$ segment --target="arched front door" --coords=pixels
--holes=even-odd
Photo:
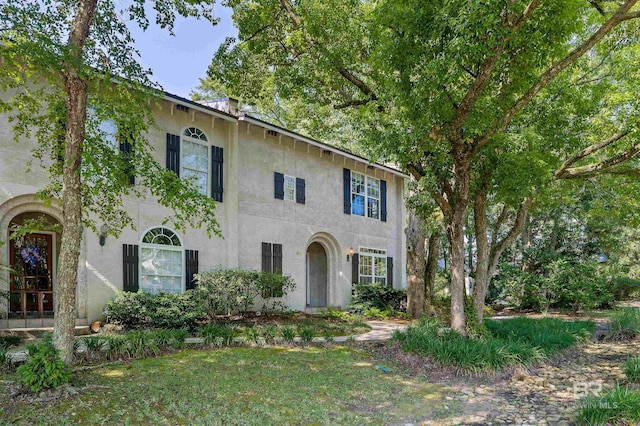
[[[328,263],[326,251],[322,245],[314,241],[308,246],[306,255],[307,281],[307,305],[310,307],[326,307],[328,298]]]

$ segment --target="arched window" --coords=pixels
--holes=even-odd
[[[156,227],[146,232],[142,238],[140,246],[140,289],[153,293],[179,293],[183,291],[184,262],[184,249],[178,236],[168,228]]]
[[[203,195],[208,195],[209,169],[209,150],[206,135],[198,128],[191,127],[184,130],[182,137],[182,145],[181,154],[182,152],[181,166],[182,170],[180,176],[187,178],[194,179],[195,184]]]

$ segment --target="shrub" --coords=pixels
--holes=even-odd
[[[154,294],[141,291],[135,293],[129,292],[118,292],[115,298],[109,301],[105,307],[104,312],[110,322],[122,325],[128,328],[143,328],[148,327],[152,328],[187,329],[194,329],[198,321],[205,316],[204,308],[195,296],[192,289],[183,294],[164,293]]]
[[[71,371],[63,361],[58,357],[58,352],[54,347],[52,343],[51,335],[46,335],[38,344],[32,344],[27,347],[29,354],[26,363],[17,368],[16,374],[20,382],[27,386],[33,392],[38,392],[44,389],[52,389],[69,382],[71,375]]]
[[[221,268],[204,272],[196,275],[197,286],[194,293],[210,317],[219,314],[245,313],[250,311],[255,307],[261,310],[274,310],[279,304],[279,299],[285,296],[295,288],[295,283],[290,277],[282,275],[249,270]]]
[[[640,421],[640,392],[632,390],[627,387],[616,386],[615,388],[598,396],[588,397],[581,401],[577,419],[577,424],[586,425],[633,424]]]
[[[606,340],[629,340],[634,338],[640,334],[640,309],[632,308],[622,308],[614,311],[610,314],[611,322],[610,320],[609,328],[605,336]]]
[[[3,348],[9,348],[15,346],[19,346],[22,341],[22,337],[15,335],[8,335],[4,336],[0,336],[0,347]]]
[[[388,310],[393,311],[406,311],[406,290],[396,289],[376,283],[374,284],[354,284],[354,292],[351,305],[349,307],[350,310],[359,313],[364,313],[367,309],[376,308],[382,311]]]
[[[640,356],[635,356],[637,357],[627,359],[624,366],[624,371],[627,378],[630,382],[640,383]]]
[[[370,307],[372,308],[367,308],[364,313],[364,316],[368,318],[373,318],[378,319],[385,320],[392,316],[392,311],[390,310],[382,310],[378,308],[374,307]]]
[[[125,339],[128,345],[129,352],[129,356],[133,358],[145,358],[149,356],[157,356],[160,352],[159,346],[154,338],[155,337],[153,332],[145,331],[132,331],[125,334]]]
[[[640,280],[635,279],[627,277],[614,277],[610,279],[608,286],[609,290],[617,301],[627,300],[631,298],[640,293]]]

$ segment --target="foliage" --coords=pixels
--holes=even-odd
[[[372,284],[354,284],[353,288],[354,290],[352,301],[349,309],[357,313],[365,313],[366,309],[375,308],[381,311],[387,310],[404,312],[406,309],[406,291],[402,289],[397,289],[377,283]]]
[[[0,370],[4,370],[5,368],[9,368],[13,365],[11,356],[9,355],[8,348],[3,346],[0,346]]]
[[[624,372],[628,380],[635,383],[640,383],[640,355],[632,358],[627,359],[624,365]]]
[[[38,392],[42,390],[56,388],[64,384],[68,383],[71,377],[71,371],[59,356],[57,351],[52,344],[52,336],[46,335],[39,343],[27,345],[28,355],[26,363],[17,367],[16,374],[20,382],[27,386],[33,392]]]
[[[311,343],[316,335],[317,331],[315,326],[313,325],[302,325],[298,326],[297,332],[300,337],[301,341],[305,344],[307,344]]]
[[[195,290],[195,297],[201,302],[210,318],[217,314],[246,313],[255,308],[261,311],[274,311],[278,306],[282,307],[281,300],[295,288],[295,283],[289,276],[258,271],[227,268],[221,268],[200,273],[196,275],[197,286]]]
[[[118,292],[115,298],[109,301],[104,309],[104,313],[110,322],[123,325],[128,328],[145,328],[194,329],[199,321],[205,316],[205,310],[196,294],[190,290],[182,294],[165,293],[153,294],[141,290],[137,292]]]
[[[497,371],[507,367],[521,365],[525,366],[542,361],[558,351],[582,341],[593,333],[593,324],[588,322],[565,323],[561,320],[551,319],[537,320],[525,318],[518,318],[498,321],[485,320],[488,333],[481,339],[468,338],[451,329],[443,328],[437,320],[423,319],[417,324],[408,326],[406,331],[396,331],[393,338],[400,342],[404,350],[427,355],[436,362],[471,372],[484,372]]]
[[[578,424],[593,426],[616,424],[631,424],[640,421],[640,391],[617,385],[615,388],[597,396],[591,396],[580,401],[580,409],[576,420]]]
[[[226,324],[210,323],[203,327],[200,332],[204,340],[205,345],[212,346],[229,346],[233,344],[235,338],[238,334],[236,327]]]
[[[9,348],[13,346],[19,346],[23,339],[20,336],[16,335],[3,335],[5,336],[0,336],[0,347],[7,348]]]
[[[280,335],[281,333],[283,339],[286,343],[290,343],[294,341],[295,337],[295,329],[291,326],[284,326],[280,328]]]
[[[640,334],[640,309],[632,308],[630,307],[617,309],[610,314],[610,323],[605,338],[609,340],[631,340]]]

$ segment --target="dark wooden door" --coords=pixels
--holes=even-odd
[[[10,243],[10,265],[11,269],[10,280],[10,306],[9,313],[10,317],[31,318],[53,317],[53,296],[52,273],[53,255],[52,236],[47,234],[28,234],[21,238],[12,239]]]

